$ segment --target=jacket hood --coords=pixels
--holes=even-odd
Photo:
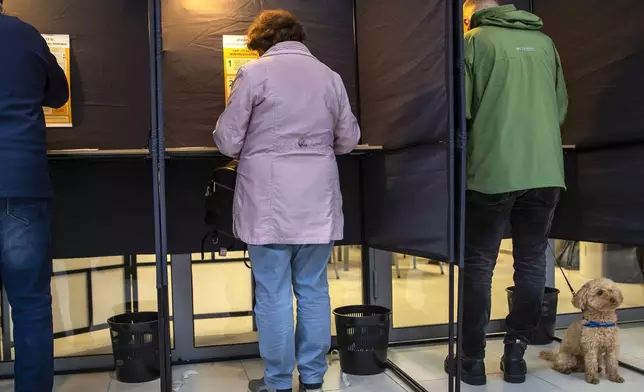
[[[486,26],[492,26],[515,29],[526,30],[540,30],[543,26],[542,20],[537,16],[531,13],[525,11],[517,10],[514,5],[505,5],[481,10],[473,14],[471,22],[471,28]]]

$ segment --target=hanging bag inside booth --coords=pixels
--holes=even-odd
[[[238,162],[234,160],[223,166],[213,170],[206,189],[205,198],[205,223],[212,229],[203,237],[201,249],[202,259],[204,259],[205,245],[207,240],[211,238],[219,253],[223,256],[231,249],[238,248],[244,245],[235,236],[232,210],[233,208],[234,192],[236,184]]]
[[[213,243],[217,248],[220,256],[226,256],[228,250],[237,249],[243,249],[243,260],[244,264],[247,268],[251,269],[247,255],[247,245],[235,237],[234,228],[233,212],[234,197],[237,175],[238,160],[233,160],[227,164],[213,170],[205,192],[205,222],[211,229],[203,238],[201,244],[201,259],[204,260],[206,242],[210,237]],[[255,280],[251,273],[252,301],[253,309],[255,305]],[[257,331],[255,319],[253,315],[253,330]]]

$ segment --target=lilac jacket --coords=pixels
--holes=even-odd
[[[226,109],[219,119],[213,135],[220,152],[232,158],[239,159],[238,174],[233,212],[235,234],[246,243],[252,245],[283,244],[323,244],[342,239],[344,223],[338,171],[335,155],[347,154],[357,146],[360,136],[360,129],[352,112],[346,90],[340,76],[319,61],[300,42],[284,42],[274,46],[259,59],[244,66],[237,75]]]

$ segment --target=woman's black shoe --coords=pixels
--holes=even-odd
[[[462,367],[462,381],[468,385],[477,386],[481,386],[486,384],[485,364],[483,359],[473,359],[464,357],[461,359]],[[449,357],[445,359],[444,366],[446,373],[450,374],[450,364]],[[456,376],[456,368],[451,369],[453,375]]]

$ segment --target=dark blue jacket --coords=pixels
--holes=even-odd
[[[53,196],[49,174],[46,150],[46,129],[42,106],[57,108],[62,107],[69,98],[69,89],[66,77],[41,35],[34,27],[16,18],[0,14],[0,198],[49,198]]]

